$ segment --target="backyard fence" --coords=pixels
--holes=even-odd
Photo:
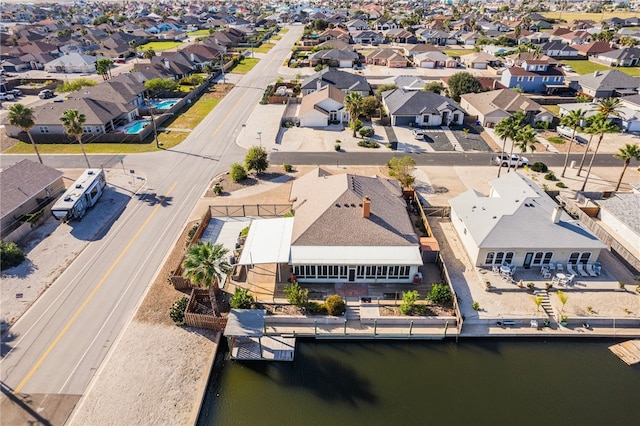
[[[182,276],[182,266],[186,251],[192,246],[198,242],[205,231],[211,219],[211,210],[208,208],[193,235],[187,244],[186,249],[182,256],[179,264],[170,278],[171,284],[177,289],[197,288],[197,285],[192,284],[190,280]]]
[[[209,292],[208,290],[197,289],[193,289],[191,295],[189,302],[185,311],[185,322],[188,326],[209,329],[216,331],[224,331],[227,323],[227,318],[217,317],[212,314],[205,314],[193,312],[198,306],[198,304],[204,305],[211,302]]]
[[[244,217],[248,216],[267,217],[282,217],[291,212],[292,204],[258,204],[254,205],[219,205],[209,205],[209,213],[210,217]]]

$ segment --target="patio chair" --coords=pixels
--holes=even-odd
[[[552,280],[552,284],[554,285],[558,285],[560,283],[560,279],[558,277],[554,276],[553,276]]]
[[[567,263],[566,268],[568,273],[574,275],[574,276],[577,275],[575,270],[573,268],[573,264],[571,263]]]
[[[586,272],[592,277],[597,277],[598,275],[594,270],[593,266],[591,263],[587,263],[586,266]]]
[[[598,276],[600,275],[602,270],[601,263],[599,262],[595,262],[593,266],[594,271]]]
[[[564,268],[562,263],[557,263],[556,266],[556,271],[561,273],[564,272]]]
[[[549,265],[548,266],[550,271],[555,271],[555,264],[553,262],[549,262]]]
[[[543,277],[546,279],[551,278],[552,275],[551,272],[547,269],[546,268],[543,274]]]
[[[579,275],[583,277],[587,277],[590,275],[585,271],[584,266],[582,263],[580,263],[576,264],[576,265]]]
[[[544,276],[547,273],[549,273],[549,269],[545,266],[542,266],[540,270],[540,274]]]
[[[575,274],[572,274],[568,276],[567,277],[565,281],[566,281],[566,285],[572,285],[574,280],[576,276]]]
[[[499,274],[500,272],[499,266],[497,265],[493,265],[492,268],[492,272],[495,274]]]

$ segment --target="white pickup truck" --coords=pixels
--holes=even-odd
[[[492,158],[492,162],[496,165],[503,167],[521,167],[528,166],[529,160],[525,157],[520,156],[515,154],[512,155],[510,160],[509,154],[503,153],[499,154]]]

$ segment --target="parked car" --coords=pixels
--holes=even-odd
[[[55,96],[53,92],[49,89],[45,89],[41,91],[40,91],[38,96],[39,96],[40,99],[47,99],[51,98]]]
[[[14,95],[9,93],[0,93],[0,101],[4,101],[8,100],[11,101],[15,99]]]
[[[21,90],[17,89],[11,89],[13,90],[9,90],[7,93],[14,95],[16,97],[22,96],[22,94]]]
[[[424,139],[424,133],[423,131],[418,129],[415,129],[411,131],[415,139],[420,140]]]
[[[562,69],[567,72],[574,72],[574,70],[571,66],[567,65],[563,65],[565,66],[562,66]]]
[[[519,167],[528,166],[529,160],[525,157],[514,154],[511,157],[511,161],[509,158],[509,154],[503,153],[499,154],[492,159],[493,163],[502,167]]]

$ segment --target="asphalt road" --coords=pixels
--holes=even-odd
[[[253,123],[246,123],[250,113],[261,97],[265,87],[277,77],[277,70],[302,30],[302,26],[290,28],[279,42],[178,147],[155,153],[133,155],[123,158],[124,167],[146,174],[147,183],[140,196],[131,200],[107,234],[98,240],[92,241],[76,260],[16,323],[11,330],[18,338],[8,343],[12,348],[0,362],[2,384],[15,393],[42,394],[82,394],[119,334],[127,324],[170,249],[174,244],[196,203],[213,177],[244,157],[244,152],[233,143],[244,123],[251,129]],[[46,165],[66,168],[83,167],[82,156],[44,156]],[[117,156],[91,156],[92,164],[110,166],[119,163]],[[1,156],[2,167],[17,161],[23,156]]]

